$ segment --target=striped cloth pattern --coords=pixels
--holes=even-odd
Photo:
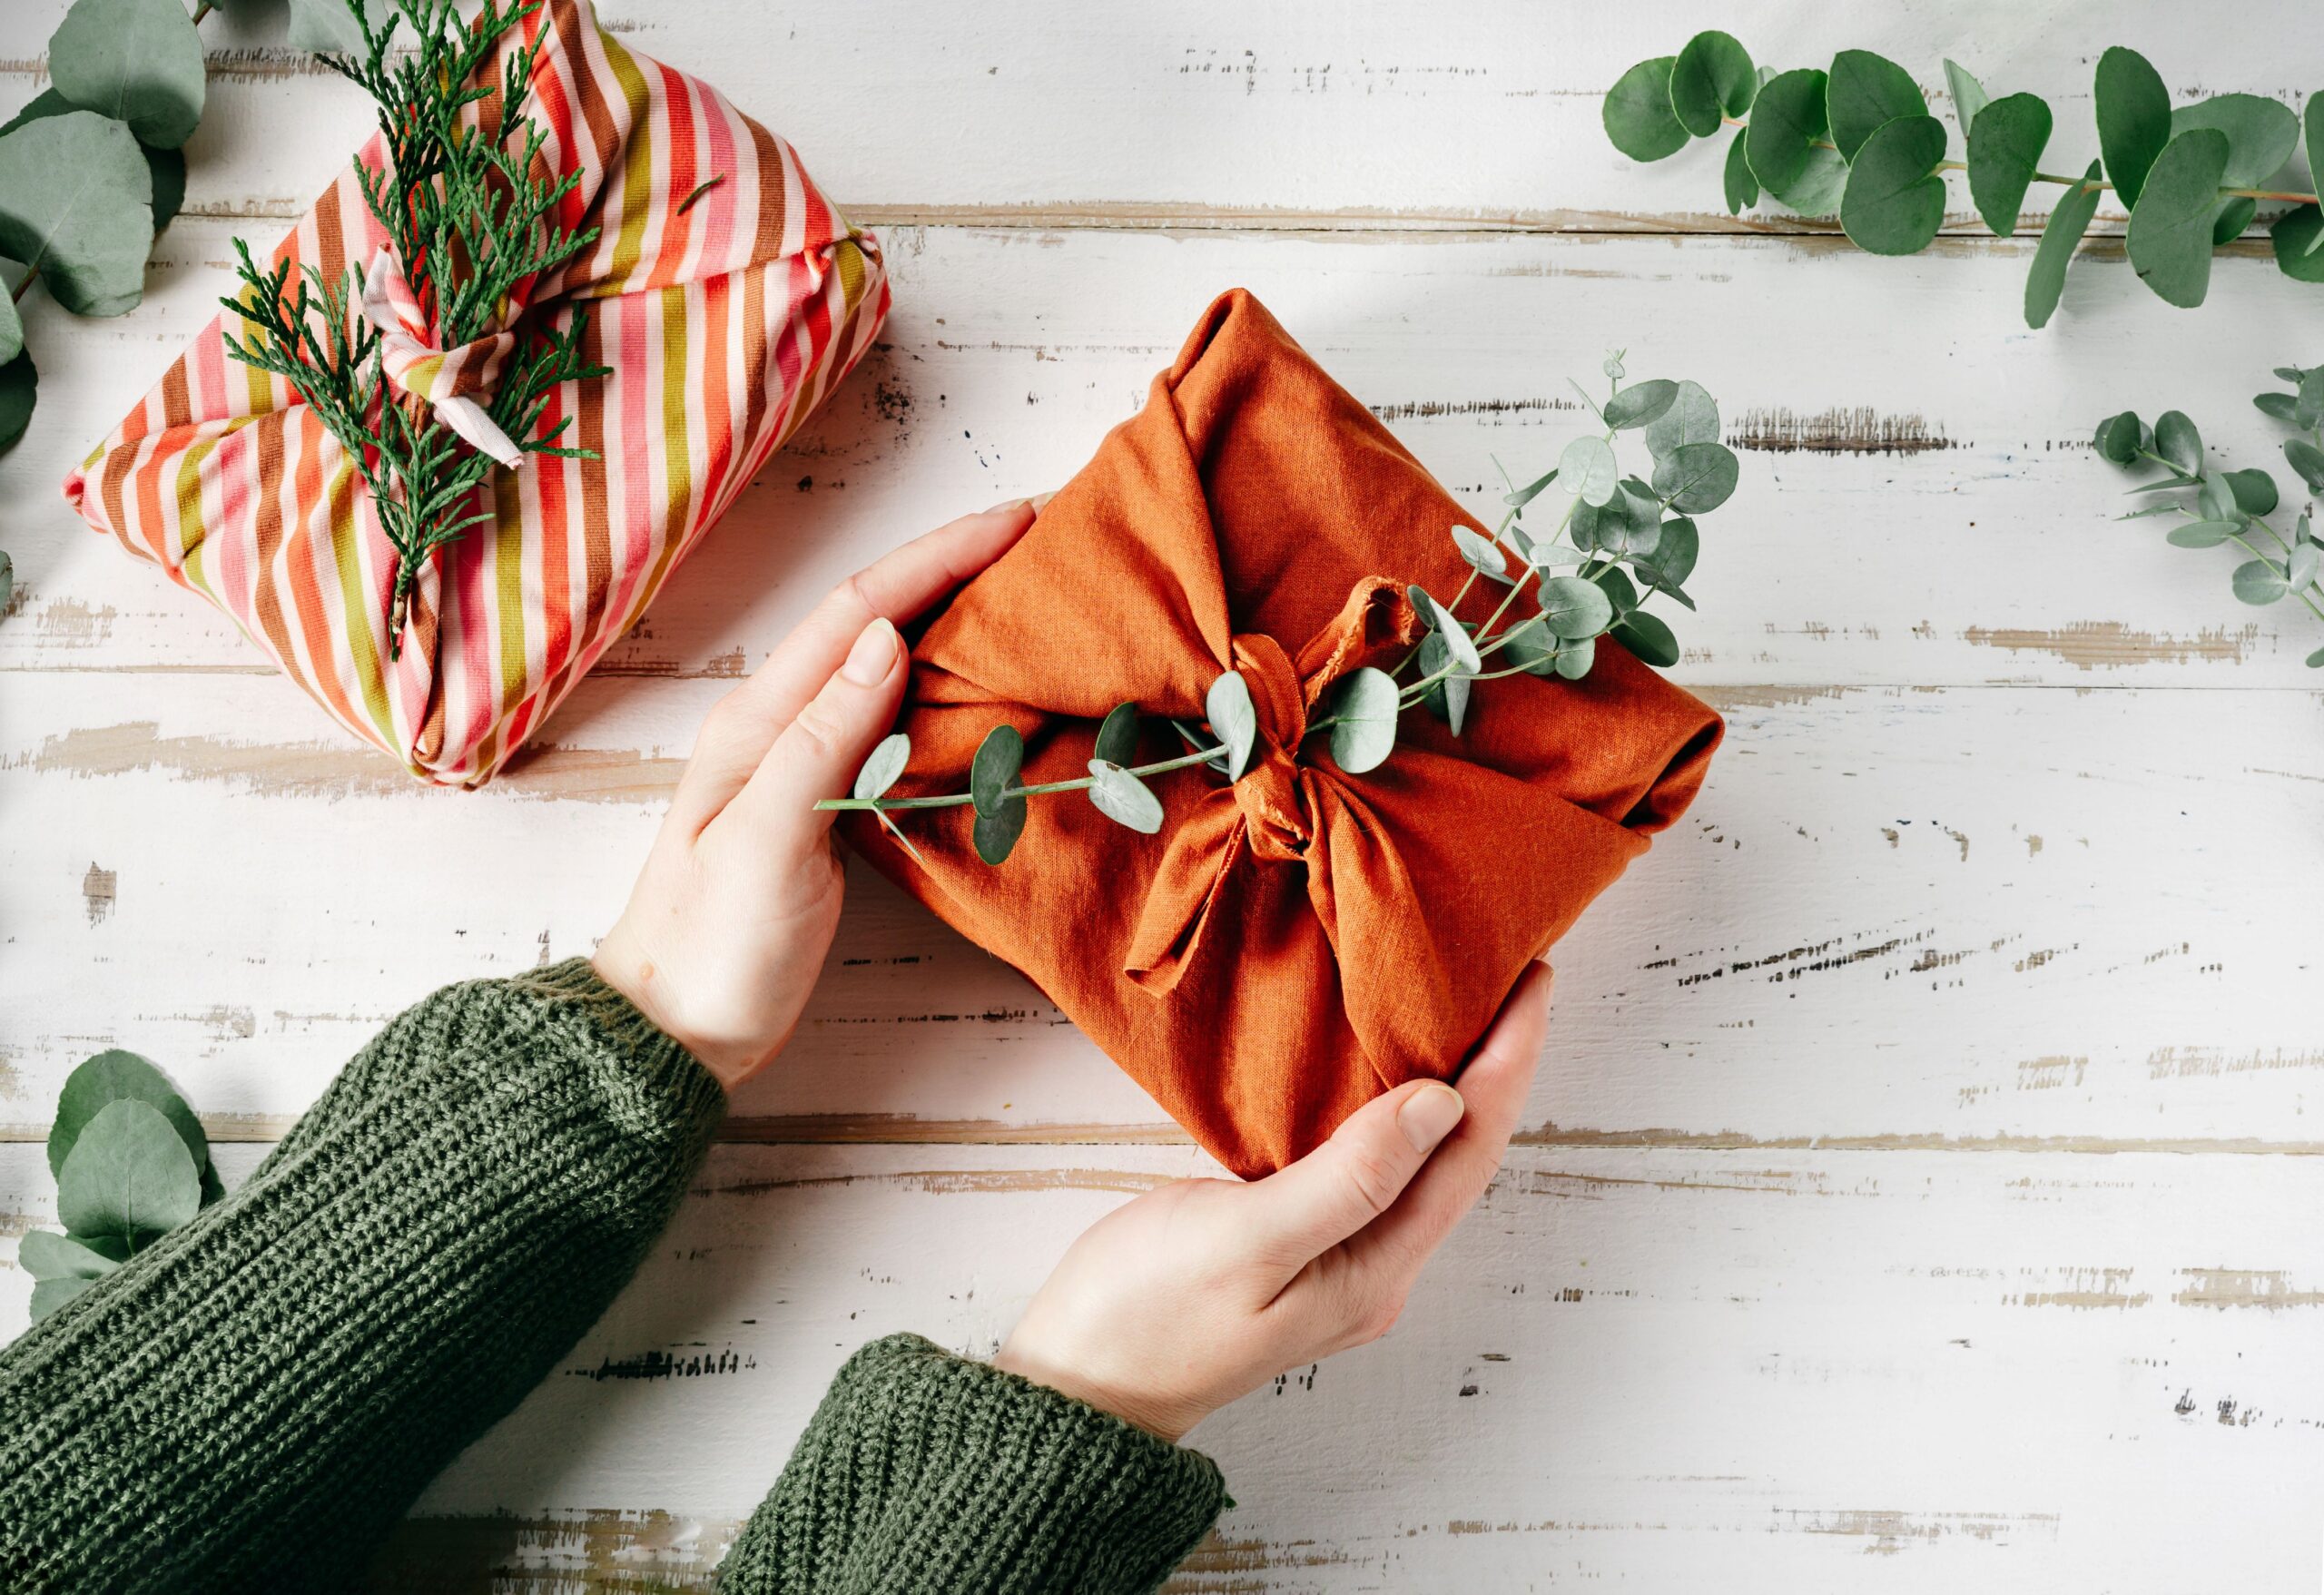
[[[216,604],[336,719],[430,783],[474,787],[488,779],[638,616],[675,568],[753,476],[869,349],[891,301],[881,249],[817,191],[793,150],[697,80],[633,53],[596,25],[588,0],[549,0],[523,25],[527,36],[547,29],[523,110],[547,131],[547,160],[581,174],[564,221],[602,230],[595,244],[531,288],[531,310],[561,324],[586,303],[585,361],[612,371],[553,394],[543,424],[575,418],[561,443],[594,451],[591,460],[529,456],[487,482],[492,517],[439,551],[419,575],[398,658],[386,634],[396,562],[365,486],[340,444],[288,385],[228,356],[222,314],[64,486],[89,524]],[[275,253],[340,278],[386,243],[350,171],[333,184]],[[376,134],[357,160],[379,170],[384,152]],[[477,111],[497,119],[497,94]],[[406,371],[416,389],[434,374]]]

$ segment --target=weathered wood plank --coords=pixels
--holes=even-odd
[[[2016,291],[1993,262],[1946,251],[1896,261],[1800,241],[1445,238],[1405,245],[1268,235],[1018,234],[939,229],[892,235],[899,308],[883,346],[799,445],[777,458],[604,668],[612,674],[734,675],[749,669],[821,591],[879,551],[964,510],[1061,482],[1128,412],[1212,294],[1246,283],[1474,508],[1492,514],[1501,492],[1493,458],[1517,474],[1551,463],[1584,415],[1567,377],[1593,377],[1607,345],[1627,346],[1633,372],[1695,375],[1718,394],[1746,469],[1737,497],[1707,524],[1683,677],[1704,684],[1950,683],[2304,684],[2300,661],[2324,631],[2296,605],[2252,609],[2229,593],[2233,551],[2168,548],[2152,523],[2117,524],[2125,478],[2085,447],[2096,417],[2125,406],[2189,409],[2224,458],[2282,468],[2279,428],[2249,404],[2281,352],[2265,340],[2223,340],[2223,326],[2296,322],[2307,292],[2260,261],[2221,262],[2215,314],[2170,313],[2114,261],[2078,273],[2070,313],[2039,338],[2016,328]],[[47,370],[31,436],[0,462],[0,498],[20,593],[0,635],[0,671],[252,670],[258,659],[230,622],[86,530],[56,499],[57,483],[209,316],[228,281],[228,225],[193,221],[169,231],[148,305],[119,321],[75,322],[34,296],[29,335]]]
[[[1514,1],[1417,9],[1381,0],[1255,7],[1217,0],[1121,14],[1025,0],[946,12],[940,26],[901,25],[891,7],[773,10],[746,0],[600,0],[599,15],[628,44],[708,79],[800,146],[818,179],[842,202],[891,218],[922,220],[970,209],[991,219],[1105,225],[1233,216],[1247,225],[1485,224],[1590,231],[1791,227],[1774,207],[1740,224],[1724,212],[1719,175],[1725,136],[1657,165],[1635,165],[1610,146],[1600,122],[1603,94],[1634,61],[1674,53],[1700,27],[1730,28],[1763,63],[1824,67],[1845,46],[1881,51],[1912,72],[1951,129],[1942,58],[1962,56],[1996,94],[2031,89],[2051,100],[2059,123],[2045,170],[2080,172],[2097,151],[2089,92],[2097,51],[2118,41],[2143,49],[2182,96],[2235,89],[2299,101],[2315,87],[2298,53],[2282,48],[2308,19],[2285,0],[2239,8],[2235,28],[2219,28],[2201,10],[2142,0],[2110,7],[2101,26],[2078,9],[1979,4],[1846,15],[1800,4],[1738,9],[1699,1],[1586,13]],[[368,129],[369,110],[356,91],[282,46],[279,9],[250,25],[217,15],[204,25],[213,68],[209,112],[190,146],[189,207],[225,214],[296,214]],[[10,112],[44,84],[44,43],[68,0],[15,0],[0,49],[0,112]],[[2054,191],[2039,185],[2027,201],[2031,227]],[[1964,227],[1974,225],[1956,178],[1951,210]]]
[[[2009,1137],[2083,1143],[2315,1145],[2301,1112],[2318,1070],[2307,902],[2324,849],[2312,824],[2324,695],[2290,692],[1712,689],[1732,727],[1700,803],[1555,952],[1563,977],[1558,1037],[1528,1122],[1557,1137],[1872,1137],[1878,1146]],[[0,724],[0,922],[25,927],[0,969],[5,1064],[0,1120],[32,1134],[68,1068],[99,1046],[132,1046],[174,1068],[224,1135],[271,1137],[384,1018],[438,983],[586,952],[617,911],[692,732],[723,682],[607,680],[584,685],[543,753],[479,795],[420,789],[333,735],[284,684],[264,677],[56,674],[18,678],[17,709]],[[1029,986],[863,871],[832,966],[787,1063],[742,1102],[744,1136],[852,1139],[1150,1137],[1160,1116]]]
[[[2324,1199],[2318,1160],[1522,1149],[1434,1265],[1388,1340],[1278,1383],[1209,1422],[1194,1439],[1222,1462],[1239,1503],[1174,1590],[1548,1589],[1592,1580],[1685,1589],[1709,1566],[1738,1591],[2294,1589],[2315,1570],[2311,1501],[2324,1483],[2324,1380],[2312,1352],[2324,1255],[2310,1228],[2281,1222]],[[694,1590],[775,1472],[836,1365],[864,1339],[905,1327],[974,1354],[990,1350],[1071,1236],[1123,1196],[1195,1166],[1183,1149],[721,1148],[646,1271],[540,1390],[428,1492],[390,1588],[527,1591],[633,1589],[650,1578]],[[0,1209],[44,1220],[50,1196],[37,1148],[0,1148]],[[22,1324],[25,1276],[0,1268],[0,1332]]]

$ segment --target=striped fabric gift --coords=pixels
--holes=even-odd
[[[388,636],[396,559],[365,486],[339,442],[285,382],[231,359],[215,320],[64,486],[88,522],[214,603],[335,718],[432,783],[474,786],[487,781],[641,612],[756,471],[869,349],[890,303],[878,241],[849,222],[812,183],[794,152],[699,81],[635,54],[597,25],[587,0],[549,0],[522,25],[526,38],[547,29],[522,111],[549,133],[548,159],[580,174],[566,221],[601,235],[507,312],[566,320],[586,305],[585,364],[611,371],[556,389],[543,423],[574,418],[563,439],[596,458],[526,455],[488,479],[489,517],[437,552],[419,575],[399,640]],[[386,300],[389,377],[476,442],[457,414],[498,364],[507,333],[440,351],[400,314],[410,295],[374,271],[373,308]],[[374,261],[386,242],[350,169],[282,242],[274,259],[315,264],[334,279]],[[378,171],[385,157],[376,134],[357,158]]]

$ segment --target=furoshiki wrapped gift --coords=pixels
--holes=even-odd
[[[1453,594],[1465,571],[1447,530],[1480,525],[1245,291],[1215,301],[1137,416],[1115,429],[1013,548],[961,590],[917,641],[902,731],[911,763],[889,797],[962,792],[990,728],[1015,728],[1026,783],[1083,776],[1110,709],[1136,704],[1142,740],[1127,764],[1186,753],[1171,724],[1199,725],[1223,671],[1241,675],[1258,722],[1248,772],[1234,781],[1201,765],[1151,777],[1163,813],[1155,834],[1123,828],[1089,802],[1056,799],[1025,810],[1021,839],[998,867],[980,859],[970,808],[844,816],[849,842],[949,924],[1022,971],[1229,1169],[1256,1176],[1303,1155],[1372,1096],[1419,1077],[1452,1078],[1517,978],[1696,796],[1722,728],[1713,711],[1603,636],[1581,680],[1515,674],[1478,695],[1459,734],[1415,709],[1401,715],[1394,758],[1351,775],[1305,734],[1339,682],[1405,656],[1426,635],[1406,585]],[[1472,625],[1493,603],[1482,590],[1454,607]]]
[[[251,640],[344,725],[431,783],[476,786],[490,777],[641,612],[757,470],[870,348],[890,302],[881,251],[816,189],[793,151],[701,81],[636,54],[596,23],[587,0],[547,0],[504,36],[475,81],[497,85],[511,52],[533,49],[519,112],[546,133],[536,156],[549,180],[577,179],[555,205],[557,224],[598,235],[572,257],[514,286],[484,337],[445,350],[350,167],[281,244],[273,257],[340,281],[351,265],[368,272],[360,302],[381,334],[390,401],[430,409],[472,443],[477,408],[513,359],[519,330],[580,329],[581,375],[547,389],[542,428],[564,421],[572,455],[524,453],[475,491],[476,524],[403,572],[369,487],[340,438],[285,379],[239,361],[226,342],[247,332],[233,311],[217,318],[64,485],[88,522],[231,614]],[[512,122],[497,86],[467,112],[488,131]],[[356,159],[376,175],[389,169],[384,135],[376,133]]]

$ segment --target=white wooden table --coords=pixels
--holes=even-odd
[[[2324,299],[2280,277],[2257,236],[2220,262],[2208,308],[2163,307],[2100,240],[2043,334],[2018,320],[2031,239],[1958,234],[1901,261],[1719,207],[1717,150],[1636,168],[1602,138],[1600,97],[1625,65],[1720,25],[1779,66],[1875,47],[1939,92],[1944,54],[2057,107],[2053,167],[2093,154],[2088,74],[2104,44],[2134,44],[2180,88],[2301,96],[2324,80],[2303,6],[1915,5],[1846,20],[1824,5],[1280,5],[803,6],[743,0],[601,0],[629,43],[707,77],[800,145],[818,180],[887,239],[897,304],[881,349],[738,507],[509,777],[478,796],[423,790],[337,734],[214,613],[81,528],[56,484],[211,311],[237,232],[266,244],[329,178],[368,120],[352,89],[219,16],[186,214],[160,238],[143,309],[93,323],[26,301],[44,380],[31,436],[0,464],[0,537],[19,574],[0,649],[0,1236],[52,1219],[41,1139],[64,1074],[94,1049],[130,1046],[175,1071],[240,1174],[380,1021],[437,984],[587,951],[615,912],[701,714],[841,573],[955,513],[1059,482],[1128,411],[1215,290],[1245,283],[1460,493],[1552,459],[1576,422],[1565,381],[1626,345],[1634,374],[1694,375],[1721,398],[1745,478],[1708,537],[1679,676],[1728,714],[1731,733],[1698,807],[1561,947],[1557,1035],[1508,1169],[1383,1344],[1282,1381],[1203,1427],[1239,1501],[1173,1590],[2148,1590],[2316,1589],[2324,1473],[2324,1129],[2318,988],[2324,721],[2303,614],[2236,604],[2227,560],[2114,522],[2120,481],[2084,445],[2102,413],[2185,407],[2235,463],[2281,464],[2250,398],[2275,363],[2317,360]],[[1036,991],[874,880],[860,877],[827,980],[784,1066],[748,1095],[666,1244],[556,1377],[435,1485],[401,1547],[408,1586],[476,1591],[695,1588],[774,1473],[832,1369],[862,1340],[902,1326],[987,1352],[1070,1237],[1115,1201],[1206,1162]],[[14,0],[0,22],[0,114],[34,95],[61,0]],[[0,1334],[23,1324],[29,1281],[0,1265]]]

